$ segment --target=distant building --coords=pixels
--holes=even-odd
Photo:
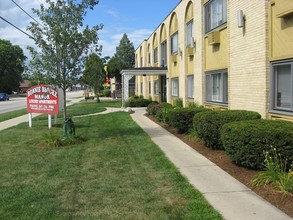
[[[19,88],[20,89],[22,93],[26,93],[26,90],[30,87],[30,83],[32,83],[28,80],[24,80],[24,81],[20,83]]]

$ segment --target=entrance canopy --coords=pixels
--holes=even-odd
[[[122,75],[122,106],[125,107],[125,102],[128,101],[129,97],[129,80],[134,76],[152,76],[156,75],[156,76],[160,75],[164,75],[166,76],[168,71],[167,68],[168,67],[139,67],[141,68],[137,68],[125,69],[121,70],[120,74]]]

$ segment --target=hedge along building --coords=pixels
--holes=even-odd
[[[136,67],[167,67],[166,76],[153,74],[136,76],[136,94],[146,97],[152,97],[153,100],[164,101],[174,104],[177,98],[182,99],[185,106],[193,102],[215,109],[239,109],[257,111],[265,118],[293,120],[293,0],[259,0],[255,1],[237,0],[182,0],[178,4],[163,21],[147,40],[143,41],[136,51],[135,57],[136,61]]]

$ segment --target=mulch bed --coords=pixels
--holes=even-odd
[[[285,194],[281,192],[275,190],[269,186],[261,186],[257,187],[252,185],[251,184],[252,179],[257,175],[257,171],[237,166],[233,163],[225,152],[220,150],[213,150],[205,146],[203,142],[194,140],[185,134],[178,134],[175,129],[165,124],[159,123],[154,116],[145,115],[150,119],[158,124],[180,139],[201,154],[211,161],[216,164],[236,179],[241,182],[248,187],[257,194],[284,212],[288,215],[293,218],[293,194]]]

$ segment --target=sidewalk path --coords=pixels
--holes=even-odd
[[[214,208],[218,210],[226,220],[292,220],[290,217],[263,199],[237,180],[182,141],[146,117],[144,115],[146,110],[135,110],[135,113],[131,115],[134,121],[149,134],[151,138],[158,146],[195,188],[199,190]]]

